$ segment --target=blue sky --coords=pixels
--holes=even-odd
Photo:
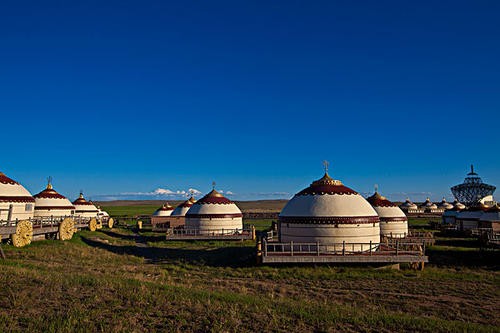
[[[371,192],[374,184],[395,200],[450,197],[450,186],[461,182],[471,163],[487,183],[500,185],[500,163],[498,127],[500,104],[500,23],[500,1],[141,1],[50,2],[2,1],[0,5],[0,102],[2,150],[0,169],[35,193],[44,188],[46,176],[53,176],[55,188],[73,199],[81,188],[91,198],[171,197],[150,195],[158,188],[177,192],[193,188],[206,193],[214,182],[234,199],[277,198],[291,196],[322,175],[322,160],[330,160],[330,174],[360,192]]]

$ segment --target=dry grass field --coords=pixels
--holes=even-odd
[[[70,241],[41,241],[20,249],[4,245],[7,260],[0,260],[0,331],[75,332],[140,332],[151,331],[242,332],[271,331],[280,332],[297,331],[387,332],[404,331],[437,332],[500,332],[500,276],[498,272],[499,252],[480,250],[476,241],[465,238],[439,238],[438,243],[428,251],[431,262],[423,272],[404,269],[398,271],[348,266],[292,266],[270,267],[255,265],[254,242],[166,242],[162,234],[121,227],[97,232],[81,231]]]

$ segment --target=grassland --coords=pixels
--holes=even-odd
[[[445,332],[499,332],[500,288],[497,252],[480,250],[477,242],[465,238],[443,237],[428,251],[431,261],[424,271],[400,270],[380,270],[363,267],[341,266],[283,266],[277,267],[255,266],[253,242],[166,242],[163,235],[146,230],[138,233],[125,227],[95,232],[81,231],[70,241],[41,241],[20,249],[3,245],[7,259],[0,262],[0,331],[80,332],[99,331],[105,332],[184,331],[212,332],[299,331],[385,332],[400,331]],[[265,228],[271,221],[258,221],[259,228]]]

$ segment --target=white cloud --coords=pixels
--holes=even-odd
[[[192,193],[194,195],[198,195],[202,194],[202,192],[198,190],[193,188],[189,188],[188,191],[188,193]]]
[[[226,191],[226,194],[229,195],[233,195],[236,194],[231,191]]]

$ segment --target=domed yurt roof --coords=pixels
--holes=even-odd
[[[35,216],[62,216],[71,215],[75,208],[73,204],[64,196],[60,194],[54,190],[50,179],[49,179],[47,187],[42,191],[34,196],[35,200]]]
[[[458,211],[463,210],[467,207],[466,206],[458,201],[458,200],[455,199],[453,203],[453,209]]]
[[[174,207],[172,206],[167,202],[159,208],[151,215],[156,216],[169,216],[171,215],[173,210],[174,210]]]
[[[212,191],[199,200],[192,204],[191,208],[186,212],[186,217],[201,217],[199,218],[211,217],[215,218],[220,217],[242,217],[241,211],[234,202],[225,197],[214,188]]]
[[[86,217],[92,217],[92,215],[98,216],[99,210],[91,201],[87,201],[84,197],[82,192],[81,191],[79,196],[75,201],[74,199],[73,204],[75,207],[75,214],[77,215],[82,214],[89,215]]]
[[[437,205],[438,208],[447,210],[452,209],[454,208],[453,204],[448,203],[444,197],[443,197],[442,201]]]
[[[411,202],[409,198],[407,198],[405,202],[400,205],[400,208],[408,210],[409,209],[418,209],[418,206],[412,202]]]
[[[187,212],[192,206],[196,201],[193,197],[190,197],[190,198],[177,206],[173,211],[171,215],[174,216],[185,216]]]
[[[35,199],[32,196],[22,185],[8,177],[4,173],[0,173],[0,221],[5,221],[9,219],[14,220],[27,219],[32,218],[34,213],[33,211]]]
[[[0,202],[4,202],[11,203],[15,202],[18,203],[34,203],[35,200],[29,191],[25,189],[22,185],[8,177],[4,173],[0,172]]]
[[[388,219],[392,219],[397,218],[405,221],[408,219],[404,213],[397,205],[390,201],[385,197],[381,195],[376,191],[373,195],[367,198],[367,200],[372,206],[375,210],[379,216],[381,220]]]
[[[297,193],[285,206],[279,215],[278,226],[280,242],[319,242],[324,244],[351,243],[357,243],[353,246],[353,250],[363,250],[363,243],[380,243],[380,220],[377,213],[367,200],[354,190],[344,185],[341,181],[331,178],[328,173],[328,163],[325,161],[325,175],[320,179],[312,182],[310,186]],[[363,251],[367,250],[366,245]]]
[[[326,171],[324,175],[321,179],[315,181],[308,187],[297,193],[285,206],[279,215],[282,220],[288,221],[292,220],[296,221],[303,220],[320,222],[324,220],[344,222],[346,223],[360,221],[364,221],[379,222],[378,215],[371,205],[357,192],[343,185],[341,181],[332,179]]]
[[[437,209],[437,205],[431,202],[429,196],[424,203],[419,207],[423,208],[432,209]]]

